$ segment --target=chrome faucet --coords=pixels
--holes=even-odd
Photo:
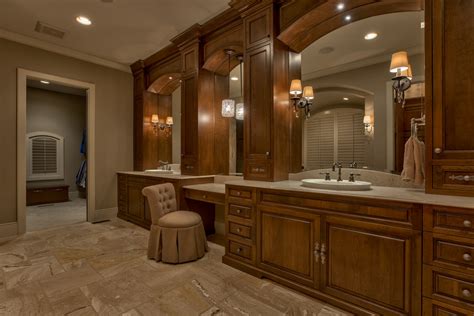
[[[338,177],[337,181],[339,182],[343,181],[342,178],[342,164],[338,162],[335,162],[332,167],[332,170],[335,171],[336,171],[336,166],[338,169]]]
[[[358,165],[356,161],[352,161],[349,165],[350,169],[351,168],[357,169],[358,167]]]
[[[168,161],[163,161],[159,160],[159,165],[160,163],[161,170],[171,170],[171,166],[170,168],[169,163]]]

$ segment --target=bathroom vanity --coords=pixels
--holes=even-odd
[[[359,315],[421,315],[422,304],[426,315],[472,315],[465,309],[474,307],[474,280],[472,256],[474,252],[473,199],[430,195],[415,189],[375,187],[370,191],[354,192],[343,192],[303,188],[300,181],[287,181],[272,183],[249,181],[227,182],[226,189],[226,252],[223,262],[255,276],[268,278]]]

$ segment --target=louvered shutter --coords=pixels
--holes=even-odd
[[[30,133],[27,138],[28,146],[28,181],[53,180],[60,179],[64,179],[64,159],[63,146],[64,139],[60,136],[44,132]]]

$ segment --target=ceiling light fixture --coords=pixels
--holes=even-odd
[[[337,9],[340,11],[342,11],[345,7],[344,3],[340,3],[337,5]]]
[[[369,41],[374,39],[378,37],[378,34],[374,32],[369,32],[371,33],[367,33],[364,37],[365,40],[369,40]]]
[[[349,101],[349,98],[345,97],[342,99],[345,101]]]
[[[345,18],[346,21],[351,21],[351,15],[346,15]]]
[[[229,79],[233,81],[237,81],[240,79],[236,76],[233,76]]]
[[[51,84],[50,83],[49,81],[44,80],[40,80],[40,83],[47,85]]]
[[[172,80],[174,78],[171,76],[170,75],[169,80]]]
[[[92,21],[88,18],[84,16],[77,16],[76,19],[77,22],[83,25],[84,25],[88,26],[92,24]]]

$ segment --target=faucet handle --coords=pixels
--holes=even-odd
[[[325,179],[326,181],[330,181],[331,180],[330,175],[330,173],[328,172],[323,172],[319,174],[324,175],[325,175]]]
[[[361,174],[358,174],[350,173],[349,178],[349,182],[355,182],[355,176],[361,176]]]

